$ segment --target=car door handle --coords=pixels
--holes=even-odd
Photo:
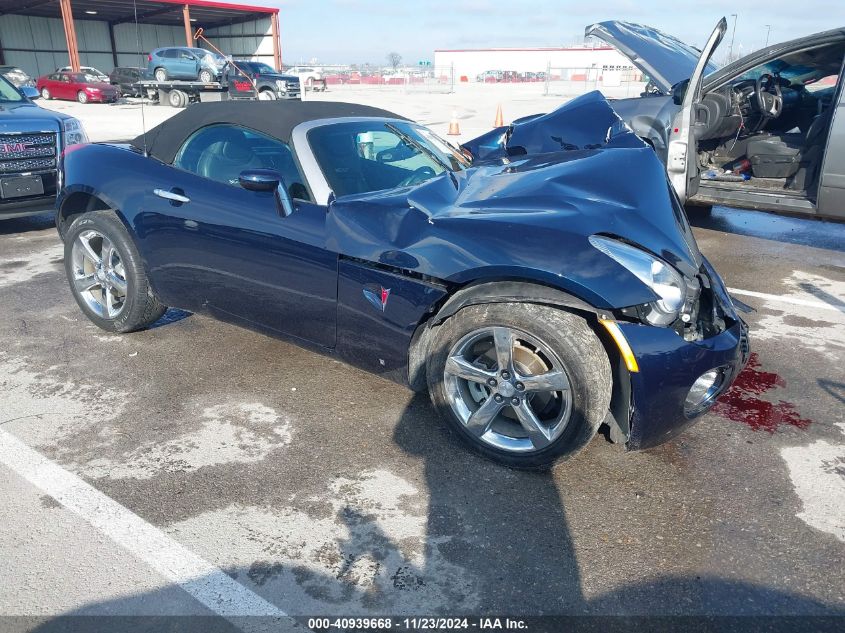
[[[161,189],[155,189],[153,193],[157,196],[174,202],[183,203],[189,203],[191,199],[182,194],[178,193],[174,191],[169,191]]]

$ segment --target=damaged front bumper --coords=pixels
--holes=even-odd
[[[705,260],[705,267],[712,282],[712,297],[718,304],[724,317],[725,327],[717,334],[693,341],[686,340],[673,329],[657,327],[636,323],[619,323],[620,328],[637,361],[638,371],[629,373],[630,383],[627,423],[627,450],[638,450],[652,447],[667,441],[681,432],[712,407],[718,397],[727,390],[747,363],[750,355],[747,325],[737,314],[724,286],[712,267]],[[716,377],[710,391],[693,388],[699,378]]]

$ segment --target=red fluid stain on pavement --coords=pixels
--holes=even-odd
[[[746,424],[754,430],[765,430],[772,433],[782,424],[804,429],[811,425],[811,420],[801,417],[792,403],[781,400],[772,402],[757,397],[777,387],[786,387],[786,381],[775,373],[762,371],[757,353],[752,353],[747,365],[727,392],[720,397],[712,409],[714,413],[734,421]]]

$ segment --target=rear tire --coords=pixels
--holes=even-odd
[[[123,224],[112,210],[89,212],[76,218],[64,235],[64,261],[67,277],[74,297],[81,310],[95,325],[109,332],[128,333],[148,327],[162,316],[167,308],[159,302],[153,293],[137,249]]]
[[[559,309],[527,303],[472,305],[461,310],[433,332],[426,368],[429,391],[434,405],[464,442],[487,457],[512,467],[537,468],[573,456],[593,438],[609,410],[612,387],[612,377],[609,360],[602,344],[584,319]],[[502,370],[504,356],[499,355],[500,340],[510,341],[510,369]],[[484,407],[491,412],[490,422],[485,422]]]
[[[50,100],[51,99],[51,95],[49,91],[46,87],[45,87],[41,89],[41,94],[42,98],[46,100]]]
[[[180,90],[171,90],[168,95],[168,100],[170,105],[175,108],[182,108],[186,106],[188,99],[187,94]]]
[[[168,80],[168,74],[165,68],[156,68],[154,72],[154,76],[156,81],[163,82]]]
[[[88,96],[84,91],[80,90],[77,94],[77,98],[78,102],[84,104],[88,102]]]

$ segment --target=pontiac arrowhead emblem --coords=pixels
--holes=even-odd
[[[363,289],[363,293],[366,300],[376,308],[384,312],[390,295],[391,289],[379,286],[371,285]]]

